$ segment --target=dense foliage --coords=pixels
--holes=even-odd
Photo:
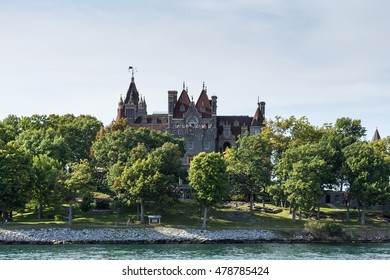
[[[189,178],[190,184],[196,199],[204,208],[203,228],[206,228],[207,216],[207,211],[208,207],[219,203],[225,194],[228,181],[226,161],[224,159],[220,154],[214,152],[206,154],[205,152],[202,152],[193,159],[189,172]]]
[[[325,192],[329,190],[343,191],[345,204],[348,210],[353,200],[358,210],[360,223],[364,225],[366,209],[370,206],[384,207],[390,200],[390,137],[372,142],[365,141],[365,129],[359,120],[340,118],[333,124],[326,124],[321,127],[312,126],[307,118],[279,117],[269,121],[260,135],[243,134],[239,137],[236,145],[222,155],[215,153],[201,153],[192,160],[188,175],[186,170],[182,170],[181,160],[185,152],[183,139],[177,139],[167,133],[142,128],[137,130],[130,128],[124,119],[104,128],[100,121],[90,116],[74,116],[69,114],[64,116],[54,115],[35,115],[28,117],[9,116],[0,122],[0,213],[4,218],[4,213],[12,217],[12,211],[29,207],[35,209],[38,219],[42,219],[45,208],[53,208],[71,223],[73,206],[81,202],[83,209],[87,212],[97,192],[111,198],[117,206],[136,206],[140,213],[139,219],[142,223],[146,209],[159,212],[172,205],[178,198],[178,178],[189,180],[193,196],[205,209],[203,223],[205,228],[207,219],[207,208],[217,204],[227,197],[248,198],[251,213],[255,201],[266,200],[290,208],[292,221],[304,214],[320,218],[320,207]],[[64,213],[64,206],[69,208]]]

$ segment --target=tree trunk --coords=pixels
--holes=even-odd
[[[346,219],[348,223],[350,220],[349,213],[350,207],[349,203],[347,203],[347,206]]]
[[[206,229],[207,219],[207,210],[208,210],[207,206],[204,206],[204,210],[203,223],[202,228],[205,229]]]
[[[320,202],[318,202],[317,209],[317,220],[320,220]]]
[[[144,217],[145,209],[144,204],[142,201],[140,204],[140,211],[141,209],[140,216],[141,214],[140,219],[140,223],[143,224],[144,224],[145,220],[144,222]]]
[[[262,202],[264,209],[265,207],[265,189],[263,189],[262,198]]]
[[[295,205],[291,207],[292,213],[292,221],[295,222],[296,220],[296,209]]]
[[[252,215],[253,211],[253,199],[254,201],[253,197],[253,193],[251,193],[250,196],[250,212]]]
[[[39,202],[38,213],[38,221],[41,221],[41,219],[43,215],[43,209],[42,202]]]
[[[72,223],[72,202],[69,203],[68,219],[68,224],[71,225]]]
[[[365,203],[362,204],[361,220],[361,225],[364,226],[365,224]]]
[[[137,220],[140,221],[140,205],[138,202],[136,205],[136,212]]]

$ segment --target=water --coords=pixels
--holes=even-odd
[[[165,260],[207,260],[211,259],[220,260],[248,260],[252,259],[273,260],[355,260],[359,259],[364,260],[390,260],[390,243],[376,244],[291,244],[269,243],[261,243],[259,244],[163,244],[143,245],[123,244],[75,245],[0,245],[0,260],[103,260],[146,260],[150,259]]]

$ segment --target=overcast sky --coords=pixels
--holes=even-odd
[[[325,123],[334,123],[339,116],[360,119],[367,130],[367,140],[371,138],[377,126],[382,137],[390,135],[390,4],[387,0],[316,1],[308,0],[177,0],[169,1],[148,0],[138,1],[112,0],[108,1],[58,0],[0,0],[0,120],[10,114],[23,115],[58,113],[92,114],[108,125],[115,117],[119,97],[126,94],[130,81],[129,65],[136,67],[135,78],[138,90],[146,99],[149,115],[155,111],[167,111],[167,90],[177,90],[181,92],[183,80],[196,101],[205,81],[209,96],[218,95],[218,115],[254,115],[258,98],[266,103],[266,117],[307,116],[312,124],[320,126]]]

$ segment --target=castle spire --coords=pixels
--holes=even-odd
[[[381,139],[378,129],[376,127],[376,129],[373,136],[371,141],[373,142]]]
[[[125,104],[132,103],[137,106],[138,106],[139,100],[139,94],[134,81],[134,75],[135,71],[134,67],[130,66],[129,69],[129,73],[131,70],[132,75],[131,80],[131,84],[130,82],[129,88],[127,92],[125,100]]]

